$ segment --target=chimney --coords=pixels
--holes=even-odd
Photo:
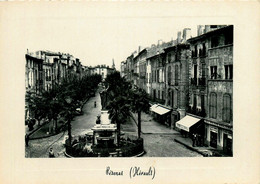
[[[158,46],[162,44],[164,42],[162,40],[158,40]]]
[[[138,54],[139,54],[141,50],[141,46],[139,46],[138,49]]]
[[[189,39],[190,37],[191,39],[191,29],[189,28],[185,28],[183,31],[183,38],[185,41]]]
[[[210,30],[210,25],[205,25],[205,33],[209,32]]]
[[[204,32],[204,26],[200,25],[198,25],[197,28],[197,33],[198,35],[196,36],[199,36],[203,34]]]
[[[180,43],[181,41],[181,31],[178,31],[177,36],[177,43]]]

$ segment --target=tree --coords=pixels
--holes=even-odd
[[[58,122],[58,117],[60,113],[63,109],[63,105],[62,107],[60,96],[63,89],[61,89],[61,86],[56,86],[58,87],[53,88],[48,91],[45,91],[42,95],[41,100],[43,101],[40,103],[45,105],[38,105],[38,108],[43,109],[42,114],[44,114],[49,120],[53,120],[54,121],[55,131],[56,132],[58,131],[57,120]]]
[[[129,91],[130,91],[132,87],[131,83],[127,82],[126,79],[121,77],[119,72],[114,72],[110,74],[109,74],[106,79],[105,85],[108,89],[108,94],[113,93],[114,96],[119,95],[127,97],[129,96]]]
[[[136,88],[130,93],[131,97],[131,111],[137,113],[138,115],[138,138],[140,138],[141,132],[141,112],[148,112],[150,107],[149,103],[149,99],[147,94],[144,90],[139,88]]]
[[[67,123],[68,133],[69,146],[71,146],[72,139],[71,130],[71,122],[73,118],[76,106],[75,103],[74,103],[72,98],[68,95],[69,96],[64,96],[62,103],[64,108],[63,109],[62,113],[61,111],[61,115],[62,115],[67,119]]]
[[[37,96],[37,95],[30,92],[26,92],[25,100],[28,105],[29,110],[31,117],[36,118],[39,122],[43,118],[47,117],[51,120],[54,120],[55,125],[55,129],[57,132],[57,121],[58,117],[63,110],[64,112],[64,99],[69,96],[72,100],[74,106],[75,104],[80,105],[90,94],[90,89],[95,89],[101,81],[101,76],[99,75],[86,76],[80,79],[76,76],[71,75],[70,78],[64,78],[61,84],[54,85],[52,89],[43,92],[41,96]]]
[[[43,102],[42,98],[37,96],[34,96],[33,98],[34,102],[31,109],[33,111],[34,117],[38,122],[40,126],[40,121],[44,118],[45,118],[47,114],[46,113],[46,104],[44,103]]]
[[[110,96],[113,98],[110,98],[114,100],[110,101],[107,107],[108,109],[109,117],[113,123],[115,123],[117,126],[117,135],[118,147],[120,144],[120,130],[121,132],[120,124],[124,122],[127,118],[131,116],[130,107],[129,103],[127,103],[127,99],[128,100],[125,96],[112,96],[114,95]]]
[[[120,126],[127,118],[131,116],[130,106],[130,102],[128,97],[130,89],[131,89],[131,84],[127,82],[124,78],[121,77],[119,72],[115,72],[108,75],[105,82],[105,86],[107,87],[108,104],[107,107],[109,115],[109,119],[110,118],[112,122],[116,123],[117,127],[117,132],[118,132],[117,136],[118,146],[120,145]]]
[[[125,121],[127,117],[131,116],[131,111],[137,113],[138,115],[138,138],[140,138],[141,132],[141,112],[148,112],[150,107],[149,102],[149,98],[146,92],[142,89],[140,89],[136,87],[135,86],[133,90],[131,83],[126,81],[126,79],[121,77],[119,72],[115,72],[107,76],[106,81],[106,86],[108,86],[108,94],[110,103],[108,107],[109,111],[109,113],[112,113],[110,117],[113,117],[117,123],[121,123]],[[120,124],[118,126],[120,129]]]
[[[41,96],[38,96],[30,92],[26,92],[25,101],[26,101],[28,110],[30,114],[29,115],[30,118],[28,124],[30,130],[32,130],[34,124],[33,119],[38,121],[38,122],[40,126],[40,120],[46,117],[46,103],[44,103]]]

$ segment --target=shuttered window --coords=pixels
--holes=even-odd
[[[216,93],[211,93],[210,96],[210,104],[209,109],[210,107],[209,111],[210,109],[210,118],[212,118],[216,119],[217,115],[217,97]]]
[[[222,112],[223,110],[222,114],[224,123],[225,122],[231,122],[232,117],[231,104],[231,96],[228,94],[224,94],[223,99],[223,107]]]
[[[170,86],[171,82],[171,77],[172,73],[171,70],[171,66],[169,66],[168,69],[168,83]]]

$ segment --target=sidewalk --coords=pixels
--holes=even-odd
[[[64,147],[63,142],[64,144],[64,137],[68,135],[67,130],[62,132],[58,134],[47,137],[43,139],[30,139],[28,147],[25,147],[25,157],[28,158],[48,158],[48,152],[50,147],[52,147],[57,158],[64,158],[65,156],[63,153],[65,148]],[[97,97],[92,97],[82,106],[83,115],[75,116],[71,123],[72,129],[72,135],[78,135],[82,134],[82,132],[93,127],[94,126],[97,114],[100,113],[101,105],[101,103],[99,103],[99,99],[100,100],[98,95],[95,96]],[[36,132],[32,134],[32,138],[38,131],[40,131],[45,128],[41,126],[41,128],[37,130],[34,131],[37,131]],[[94,103],[95,99],[97,102],[97,108],[94,108]],[[34,125],[35,129],[38,125]]]
[[[62,132],[46,134],[46,132],[49,132],[50,128],[50,127],[54,126],[51,124],[54,122],[50,122],[44,123],[42,120],[39,126],[38,122],[34,125],[34,129],[30,131],[29,130],[28,125],[25,125],[25,133],[29,135],[32,139],[39,138],[44,138],[56,135],[57,134],[61,133]],[[58,122],[57,124],[59,128],[62,126],[64,126],[65,119],[62,117],[57,120]],[[81,110],[83,107],[91,97],[86,98],[84,101],[83,100],[81,107],[80,106]],[[38,133],[36,132],[39,132],[42,131],[39,136],[35,136],[33,135]],[[59,122],[63,121],[61,122],[64,122],[60,124]]]
[[[137,126],[133,119],[131,118],[130,118],[126,120],[126,122],[121,124],[121,131],[125,133],[132,134],[138,135],[137,134]]]
[[[30,131],[29,130],[28,125],[25,125],[25,133],[29,135],[29,136],[36,131],[41,128],[44,124],[41,122],[40,126],[37,121],[37,123],[34,125],[34,129]]]
[[[194,147],[192,145],[192,140],[190,138],[186,138],[179,136],[174,139],[174,141],[179,143],[185,146],[190,149],[199,153],[206,157],[210,156],[213,157],[211,156],[216,157],[229,156],[222,153],[222,152],[211,147],[204,147],[206,146],[200,147],[196,147],[198,146]]]
[[[141,132],[144,134],[177,134],[175,135],[180,134],[178,131],[174,130],[169,127],[158,122],[154,120],[152,116],[150,114],[142,113],[141,116]],[[133,116],[135,120],[136,126],[137,124],[137,113],[133,113]]]

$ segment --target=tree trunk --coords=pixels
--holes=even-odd
[[[117,119],[116,125],[117,123],[117,133],[118,131],[117,136],[117,145],[119,148],[120,144],[120,124],[118,120]]]
[[[52,121],[52,125],[51,132],[53,133],[55,130],[55,121],[53,117],[51,120]]]
[[[138,138],[142,137],[141,136],[141,111],[138,111]]]
[[[57,133],[58,128],[57,125],[57,118],[54,119],[55,127],[55,132]]]
[[[37,119],[38,123],[38,126],[40,126],[40,123],[41,119]]]
[[[69,146],[71,146],[72,139],[71,130],[71,121],[69,117],[68,124],[68,136],[69,142]]]

